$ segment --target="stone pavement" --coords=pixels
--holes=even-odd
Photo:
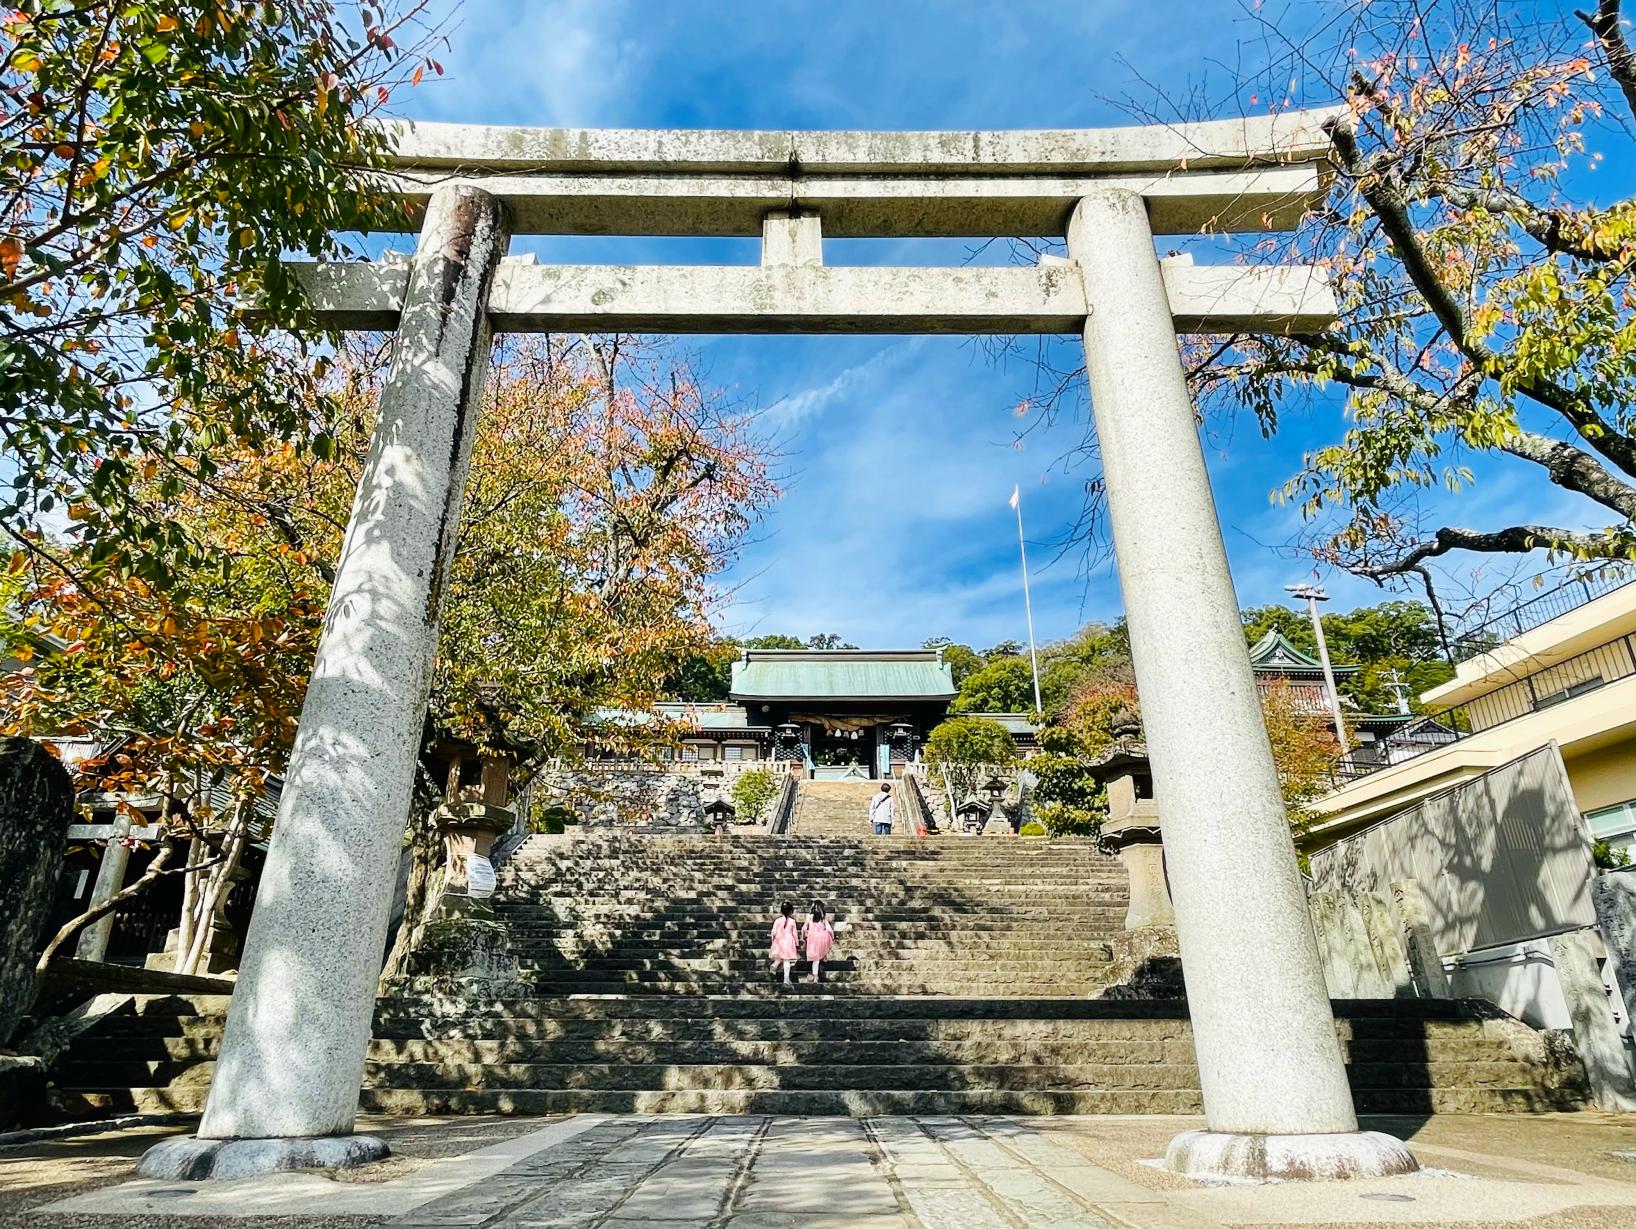
[[[479,1119],[359,1124],[389,1136],[398,1155],[373,1175],[361,1170],[340,1182],[313,1173],[213,1184],[128,1181],[112,1186],[118,1167],[99,1170],[95,1189],[64,1199],[70,1187],[53,1183],[44,1204],[0,1198],[0,1226],[36,1229],[250,1229],[250,1225],[298,1229],[620,1229],[989,1229],[1226,1229],[1239,1226],[1524,1225],[1547,1229],[1605,1229],[1636,1224],[1636,1122],[1626,1115],[1582,1114],[1372,1119],[1366,1125],[1408,1138],[1428,1172],[1395,1179],[1270,1186],[1200,1186],[1148,1164],[1171,1135],[1198,1122],[1182,1117],[956,1117],[581,1116],[551,1120]],[[62,1141],[26,1149],[26,1160],[48,1166],[52,1152],[88,1146]],[[0,1151],[0,1197],[17,1191],[8,1151]],[[148,1132],[122,1151],[133,1159],[154,1136]]]

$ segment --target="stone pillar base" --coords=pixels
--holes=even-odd
[[[1166,1150],[1165,1168],[1191,1179],[1261,1182],[1326,1180],[1388,1176],[1416,1172],[1420,1167],[1407,1146],[1392,1136],[1377,1132],[1284,1135],[1223,1133],[1198,1130],[1183,1133],[1172,1139]]]
[[[238,1179],[294,1170],[352,1168],[383,1159],[391,1153],[385,1141],[368,1134],[309,1138],[207,1139],[188,1137],[167,1139],[150,1147],[139,1162],[138,1175],[145,1178],[193,1181]]]

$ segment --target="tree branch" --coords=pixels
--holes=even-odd
[[[35,967],[35,981],[33,1002],[37,1004],[50,966],[61,947],[82,929],[118,908],[120,904],[144,890],[162,875],[175,847],[167,844],[156,855],[143,875],[133,883],[66,923],[57,931],[40,956]]]
[[[1509,454],[1535,463],[1545,468],[1555,484],[1588,497],[1636,522],[1636,487],[1617,478],[1592,456],[1568,443],[1535,433],[1521,430],[1501,441],[1499,448]]]
[[[1326,126],[1337,156],[1381,225],[1410,280],[1453,343],[1485,378],[1499,379],[1510,365],[1504,357],[1474,338],[1467,315],[1448,286],[1443,281],[1419,241],[1402,186],[1376,169],[1375,160],[1363,154],[1357,143],[1355,121],[1344,115]],[[1513,382],[1516,391],[1561,415],[1593,449],[1622,471],[1636,478],[1636,442],[1595,411],[1581,394],[1552,381],[1524,375]],[[1359,80],[1355,87],[1366,96],[1373,96],[1368,82]]]
[[[1592,32],[1605,54],[1611,76],[1619,85],[1632,115],[1636,118],[1636,56],[1626,39],[1621,23],[1619,0],[1599,0],[1595,14],[1576,10],[1576,14]]]
[[[1567,550],[1598,556],[1606,555],[1610,545],[1620,534],[1631,535],[1630,527],[1613,527],[1598,534],[1557,527],[1537,525],[1519,525],[1493,531],[1480,531],[1457,527],[1447,527],[1437,530],[1432,540],[1419,544],[1397,559],[1379,565],[1356,565],[1347,569],[1355,574],[1378,581],[1412,572],[1421,572],[1420,564],[1456,549],[1484,553],[1525,553],[1536,549]]]

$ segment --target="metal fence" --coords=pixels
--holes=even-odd
[[[1504,685],[1461,705],[1426,711],[1380,741],[1354,749],[1338,765],[1336,775],[1341,781],[1353,780],[1475,734],[1588,693],[1610,683],[1636,675],[1636,638],[1623,636]]]
[[[1588,831],[1576,807],[1558,746],[1553,742],[1319,851],[1309,857],[1315,890],[1388,893],[1390,883],[1405,878],[1419,881],[1427,898],[1434,940],[1440,954],[1447,955],[1548,935],[1596,924],[1587,888],[1594,873]]]
[[[1450,647],[1455,661],[1463,661],[1495,647],[1507,639],[1521,634],[1636,580],[1636,570],[1618,566],[1607,566],[1587,575],[1576,577],[1513,607],[1458,636]]]

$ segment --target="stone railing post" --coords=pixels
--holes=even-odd
[[[1297,1178],[1402,1172],[1417,1167],[1407,1148],[1393,1138],[1359,1130],[1257,693],[1162,276],[1143,199],[1130,191],[1107,189],[1081,200],[1068,224],[1068,252],[1078,265],[1088,306],[1084,342],[1116,555],[1155,784],[1208,1128],[1179,1135],[1167,1150],[1167,1165],[1184,1174]]]
[[[129,816],[117,815],[112,822],[112,831],[106,841],[88,905],[96,906],[116,895],[123,888],[129,862],[130,848],[127,842],[132,826]],[[77,959],[100,962],[105,959],[117,911],[105,915],[85,929],[77,942],[75,954]]]
[[[470,185],[448,184],[432,193],[410,272],[388,380],[382,392],[379,420],[359,484],[306,697],[213,1083],[197,1139],[167,1140],[147,1152],[140,1169],[145,1176],[174,1178],[356,1163],[385,1154],[384,1142],[352,1135],[393,891],[435,658],[438,616],[453,548],[491,342],[487,298],[509,238],[503,207],[494,197]]]

